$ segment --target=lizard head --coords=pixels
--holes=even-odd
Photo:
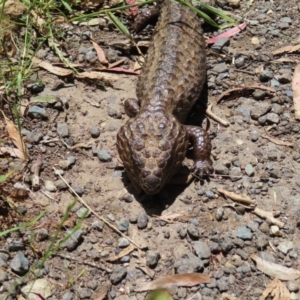
[[[145,193],[152,195],[158,193],[161,189],[180,167],[185,157],[188,146],[188,135],[184,126],[172,115],[166,115],[164,111],[160,110],[151,113],[147,110],[141,110],[136,117],[129,120],[119,131],[117,137],[117,146],[119,155],[130,178],[133,183],[143,189]]]

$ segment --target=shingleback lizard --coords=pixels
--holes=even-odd
[[[171,0],[159,1],[160,15],[137,85],[137,100],[129,99],[124,103],[125,111],[132,117],[125,125],[121,127],[117,135],[117,149],[129,177],[134,186],[141,188],[148,194],[156,194],[180,168],[190,144],[193,148],[194,173],[199,176],[208,175],[212,170],[212,162],[210,158],[211,144],[208,134],[200,127],[183,125],[188,113],[199,97],[206,77],[206,64],[205,45],[200,20],[194,12],[189,8]]]

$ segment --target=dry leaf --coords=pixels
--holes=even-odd
[[[262,137],[269,140],[275,144],[280,145],[292,147],[294,147],[294,144],[290,142],[285,142],[278,139],[272,137],[268,135],[262,135]]]
[[[18,149],[14,148],[4,147],[0,147],[0,155],[8,154],[12,157],[17,157],[23,160],[24,156],[23,152]]]
[[[272,63],[300,63],[300,61],[296,59],[290,58],[286,58],[285,57],[272,61],[270,62]]]
[[[297,64],[295,68],[295,69],[292,82],[293,98],[294,105],[295,111],[295,118],[296,120],[300,120],[300,64]]]
[[[296,52],[300,50],[300,44],[296,45],[291,45],[283,47],[272,52],[274,53],[271,54],[276,55],[284,53],[291,53]]]
[[[136,268],[140,269],[141,270],[146,274],[152,279],[154,277],[155,273],[155,271],[149,268],[149,267],[145,265],[143,266],[137,266]]]
[[[101,292],[95,296],[97,297],[93,299],[95,300],[101,300],[105,299],[105,298],[107,294],[107,292]]]
[[[73,72],[72,70],[58,67],[54,66],[48,62],[40,60],[39,58],[35,57],[33,57],[32,61],[40,67],[48,71],[53,74],[60,76],[68,76],[72,74]]]
[[[231,37],[243,30],[247,26],[247,22],[245,22],[241,24],[228,30],[223,33],[222,33],[219,35],[214,37],[207,40],[206,41],[207,44],[212,44],[216,42],[219,38],[224,37],[230,38]]]
[[[92,71],[90,72],[84,72],[77,74],[75,74],[75,77],[83,79],[94,79],[102,81],[104,81],[111,84],[111,82],[117,81],[120,78],[116,75],[104,72],[100,72]]]
[[[103,50],[97,43],[92,40],[92,42],[93,46],[97,53],[98,58],[101,63],[105,65],[108,65],[109,62],[108,61],[106,58],[105,54]]]
[[[21,153],[21,156],[19,152],[17,153],[20,155],[17,155],[20,159],[25,160],[27,159],[27,150],[19,131],[17,129],[14,123],[4,116],[6,124],[6,128],[10,138],[15,146],[16,146]]]
[[[258,75],[264,70],[264,67],[265,66],[261,65],[256,68],[255,69],[255,74]]]
[[[118,260],[124,256],[128,255],[130,253],[136,249],[136,247],[135,246],[131,244],[132,245],[130,245],[121,251],[119,254],[111,256],[107,258],[107,261],[114,262],[112,261],[116,261]]]
[[[270,295],[272,298],[273,296],[273,300],[290,300],[290,293],[286,286],[277,278],[275,278],[266,288],[262,295],[261,299],[264,300]]]
[[[115,68],[111,68],[107,69],[107,71],[111,71],[116,72],[124,73],[137,75],[141,73],[140,72],[139,70],[125,69],[121,67],[113,67]]]
[[[292,268],[288,268],[284,266],[264,260],[256,255],[252,254],[254,255],[251,255],[251,259],[255,261],[256,263],[257,268],[262,272],[272,277],[279,278],[277,279],[284,280],[295,280],[299,278],[300,276],[300,271]]]
[[[224,92],[218,97],[216,102],[218,103],[225,97],[229,97],[227,98],[233,99],[242,95],[246,93],[247,94],[252,93],[252,91],[256,89],[260,89],[268,91],[274,93],[276,93],[276,90],[272,88],[264,86],[252,85],[254,86],[247,86],[230,89]]]
[[[194,273],[187,273],[185,274],[178,274],[161,278],[159,278],[140,287],[135,290],[139,292],[157,289],[166,288],[167,288],[172,285],[189,287],[205,283],[210,283],[210,275],[206,274]]]

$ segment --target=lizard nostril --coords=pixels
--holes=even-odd
[[[152,194],[153,194],[157,193],[160,189],[161,188],[160,185],[161,180],[157,177],[156,176],[151,174],[145,178],[143,183],[144,189],[147,193]]]

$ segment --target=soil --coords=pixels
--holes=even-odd
[[[217,52],[207,49],[207,81],[208,103],[213,105],[213,113],[231,124],[227,128],[211,118],[210,134],[213,147],[212,154],[215,171],[208,180],[195,180],[188,185],[168,184],[158,196],[137,195],[132,189],[118,157],[115,143],[118,130],[127,120],[122,103],[124,99],[134,97],[137,76],[133,74],[115,73],[113,81],[104,83],[97,80],[82,80],[54,75],[40,68],[35,72],[28,90],[34,93],[30,97],[53,95],[58,100],[56,104],[32,104],[23,117],[22,131],[29,154],[29,163],[1,189],[6,200],[9,195],[18,211],[23,213],[24,218],[11,211],[2,198],[1,203],[1,230],[11,228],[24,220],[30,220],[46,209],[46,214],[33,225],[0,237],[0,299],[16,299],[25,285],[33,281],[34,277],[32,273],[12,292],[14,283],[41,259],[54,239],[56,244],[70,233],[74,240],[62,243],[62,249],[50,256],[35,275],[51,285],[51,295],[46,299],[145,299],[146,293],[135,292],[136,288],[151,280],[173,274],[199,272],[211,275],[211,282],[190,287],[169,287],[168,291],[174,299],[258,299],[274,278],[259,270],[251,256],[255,255],[280,265],[299,270],[300,238],[300,198],[300,157],[299,153],[300,125],[295,119],[291,84],[297,54],[272,55],[274,51],[300,39],[299,13],[300,7],[297,1],[241,1],[239,7],[235,8],[223,0],[216,4],[240,16],[247,11],[246,18],[256,22],[235,36]],[[81,64],[81,69],[88,72],[101,67],[89,36],[102,47],[110,63],[125,58],[122,67],[132,69],[138,56],[133,45],[105,19],[102,25],[93,27],[65,24],[60,25],[64,35],[65,56],[74,64]],[[220,189],[249,196],[262,211],[277,212],[276,219],[284,223],[283,227],[254,214],[252,207],[234,202],[220,193]],[[40,188],[32,188],[30,167],[41,159]],[[38,51],[37,57],[54,65],[60,60],[48,47]],[[299,299],[300,279],[285,282],[292,299]],[[93,211],[83,219],[84,206],[67,187],[58,174],[62,176]],[[133,251],[112,262],[110,258],[131,246],[128,238],[141,247],[141,251]],[[7,157],[1,157],[1,167],[4,173],[19,164],[18,160]],[[29,187],[28,197],[17,197],[18,188],[11,185],[21,181]],[[224,98],[217,103],[221,93],[236,87],[243,87],[232,99]],[[142,41],[150,40],[153,27],[149,26],[135,38]],[[205,26],[205,36],[210,37],[221,34]],[[67,208],[72,205],[65,223],[59,228]],[[245,89],[251,86],[272,87],[276,92],[259,88]],[[192,166],[192,160],[188,158],[184,161],[185,169]],[[41,93],[34,94],[41,81],[44,86]],[[28,260],[27,268],[16,263],[18,259],[22,262]],[[45,109],[45,113],[35,112],[37,106]],[[278,62],[279,57],[292,60]],[[81,223],[81,229],[76,229],[77,223]],[[2,107],[8,112],[9,104]],[[104,223],[103,219],[115,228]]]

